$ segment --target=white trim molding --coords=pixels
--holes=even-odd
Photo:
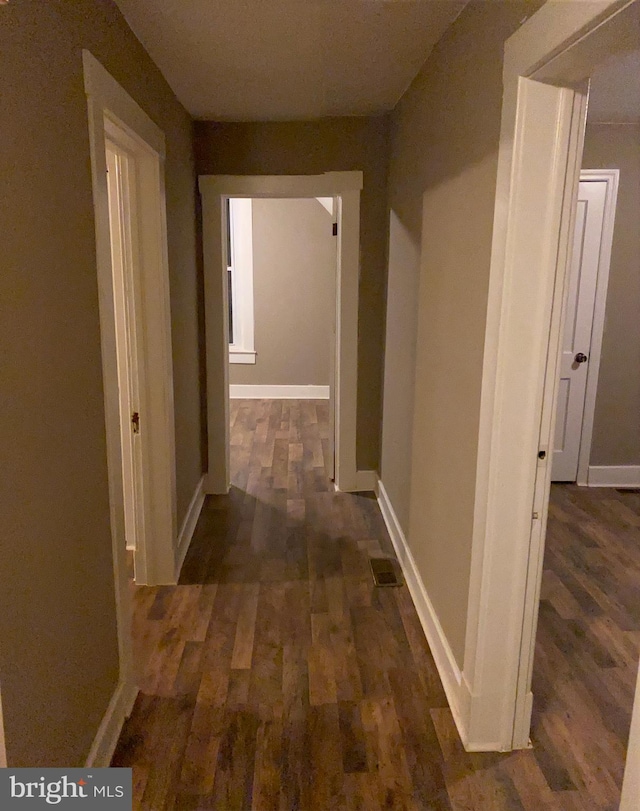
[[[130,715],[138,693],[138,688],[131,682],[120,681],[117,685],[97,732],[85,764],[87,768],[103,768],[109,766],[125,721]]]
[[[640,466],[635,466],[628,465],[624,466],[590,466],[588,469],[588,478],[587,483],[589,487],[637,488],[640,488]]]
[[[165,137],[163,132],[131,97],[126,92],[93,55],[88,50],[83,50],[82,55],[83,60],[84,84],[86,95],[100,100],[103,109],[110,112],[115,117],[118,124],[125,127],[131,136],[138,139],[141,145],[155,152],[164,162],[166,155]]]
[[[192,539],[205,499],[205,484],[206,478],[203,474],[197,485],[188,508],[177,540],[175,562],[175,580],[178,584],[182,567]]]
[[[466,722],[470,700],[468,688],[462,673],[449,644],[423,582],[403,531],[382,481],[378,480],[376,489],[378,494],[378,503],[404,576],[408,588],[434,659],[453,715],[464,745],[467,747]]]
[[[230,347],[229,352],[229,364],[256,364],[256,351],[245,351]]]
[[[330,399],[330,387],[321,385],[266,385],[233,384],[229,385],[229,395],[233,399]]]
[[[360,196],[363,185],[363,173],[359,171],[328,172],[321,175],[233,176],[201,175],[198,180],[202,203],[207,382],[207,419],[209,443],[208,450],[209,467],[206,483],[206,493],[227,493],[230,485],[229,428],[229,372],[228,285],[221,271],[227,272],[222,228],[224,221],[223,201],[227,198],[299,198],[336,197],[338,214],[335,361],[335,478],[337,486],[344,491],[357,491],[356,445],[358,308],[360,257]]]

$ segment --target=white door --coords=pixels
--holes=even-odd
[[[600,255],[604,222],[607,182],[603,180],[580,180],[573,254],[567,288],[565,318],[562,349],[560,381],[558,394],[552,475],[552,481],[576,482],[585,405],[585,400]]]
[[[131,160],[127,153],[108,141],[106,147],[108,178],[109,215],[113,274],[113,296],[116,336],[122,453],[123,495],[124,503],[126,548],[135,551],[142,528],[143,512],[139,507],[142,503],[142,471],[141,440],[139,432],[139,418],[140,402],[136,324],[136,294],[133,274],[134,262],[133,251],[137,249],[132,217],[133,191],[130,175],[132,169]]]

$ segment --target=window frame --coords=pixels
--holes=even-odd
[[[233,340],[229,342],[229,362],[235,364],[256,364],[255,337],[253,275],[253,231],[252,202],[251,198],[234,197],[228,196],[228,204],[223,209],[229,236],[230,255],[226,256],[227,270],[231,272],[231,282],[230,286]]]

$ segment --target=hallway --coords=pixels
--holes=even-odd
[[[123,732],[113,765],[133,765],[137,809],[236,809],[449,808],[438,732],[447,746],[456,732],[434,664],[406,587],[379,590],[373,584],[367,556],[393,552],[374,497],[336,493],[325,475],[323,453],[328,437],[327,401],[232,401],[232,489],[229,497],[208,497],[177,587],[135,589],[134,639],[140,664],[141,695]]]
[[[373,496],[335,493],[325,473],[323,453],[329,436],[327,401],[231,401],[233,486],[229,497],[208,497],[178,587],[134,588],[134,638],[141,691],[113,759],[113,765],[134,767],[134,808],[154,811],[216,808],[221,811],[314,809],[508,811],[614,809],[623,765],[621,750],[637,635],[606,626],[601,611],[586,612],[601,628],[597,645],[578,614],[562,627],[554,611],[576,610],[566,588],[588,605],[574,578],[583,579],[569,522],[587,519],[592,537],[608,514],[625,523],[625,536],[618,543],[632,551],[633,514],[623,501],[603,501],[590,518],[570,490],[555,487],[535,683],[534,750],[500,754],[471,754],[464,751],[407,588],[374,588],[367,557],[393,551]],[[566,671],[583,662],[577,681],[590,680],[591,700]],[[605,681],[622,697],[616,708],[601,689]],[[574,561],[571,572],[557,564],[559,557]],[[589,676],[594,655],[601,670]],[[588,732],[595,725],[598,741]]]

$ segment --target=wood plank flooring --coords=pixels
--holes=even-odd
[[[536,760],[551,787],[568,797],[576,794],[576,808],[617,809],[622,781],[640,647],[640,494],[607,488],[583,488],[572,485],[553,485],[551,498],[533,679],[534,709],[532,736]]]
[[[369,495],[335,493],[324,469],[328,438],[328,403],[321,401],[232,401],[231,416],[232,491],[228,497],[208,497],[177,587],[135,588],[133,632],[141,692],[114,755],[113,765],[134,767],[134,808],[155,811],[190,809],[309,811],[330,809],[471,810],[617,809],[638,647],[640,532],[637,495],[554,487],[535,671],[534,750],[505,754],[468,754],[461,746],[435,666],[406,587],[387,589],[373,587],[368,556],[393,553],[376,501]]]

